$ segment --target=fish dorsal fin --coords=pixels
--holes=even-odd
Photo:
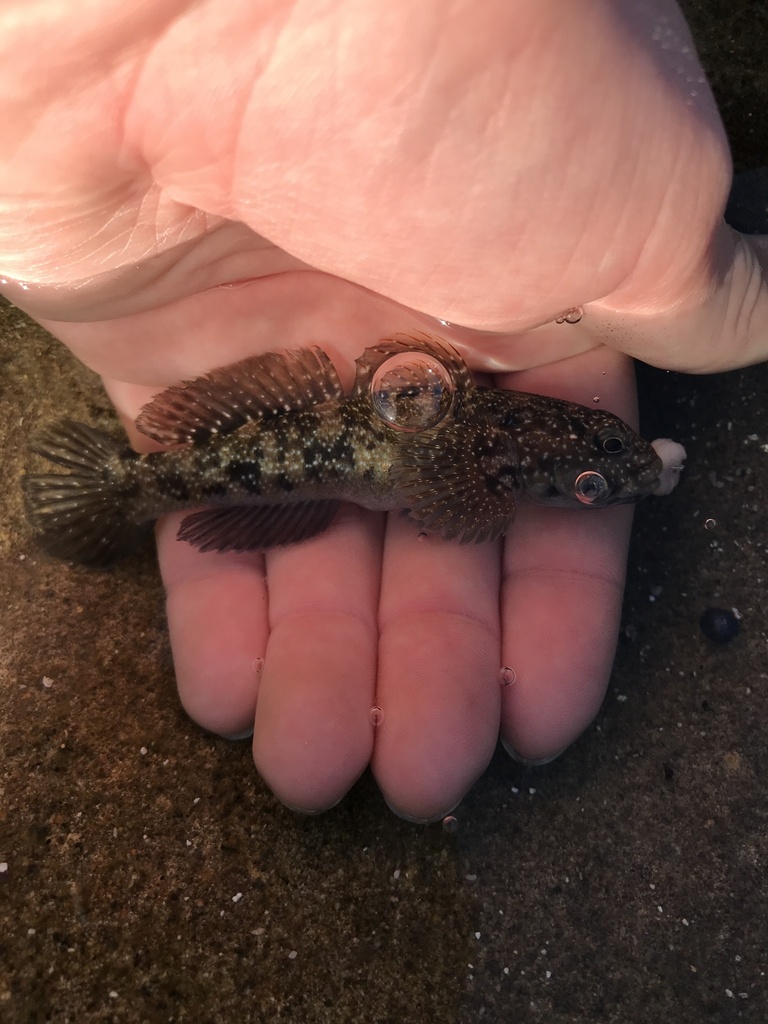
[[[203,552],[250,551],[261,550],[302,541],[326,529],[337,511],[339,503],[333,499],[283,505],[214,507],[195,512],[184,518],[177,534],[178,539],[189,542]]]
[[[504,534],[512,523],[515,512],[515,491],[519,489],[519,459],[514,443],[508,433],[481,422],[470,424],[455,423],[402,438],[389,476],[406,516],[428,531],[438,533],[447,539],[458,539],[463,543],[493,540]]]
[[[163,444],[203,443],[215,434],[231,432],[251,420],[264,419],[299,410],[342,397],[343,391],[338,375],[330,359],[319,347],[261,354],[213,371],[194,380],[176,385],[159,394],[141,410],[135,425],[141,432]]]
[[[399,333],[390,338],[383,339],[373,346],[366,349],[356,361],[357,372],[354,385],[353,394],[358,394],[370,388],[374,375],[384,362],[394,356],[405,355],[411,352],[418,352],[432,357],[439,361],[451,375],[455,388],[460,392],[470,387],[472,383],[470,372],[465,362],[457,350],[443,340],[425,333],[418,332],[413,334]]]

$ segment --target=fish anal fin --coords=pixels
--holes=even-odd
[[[480,423],[468,426],[453,424],[404,439],[392,467],[390,477],[405,515],[426,530],[463,543],[493,540],[503,535],[513,522],[515,511],[515,493],[519,488],[519,459],[513,442],[508,434],[492,426]]]
[[[174,386],[160,393],[142,409],[136,421],[137,428],[144,434],[165,445],[205,442],[214,434],[234,431],[248,421],[269,418],[288,412],[304,410],[321,403],[342,398],[343,391],[338,375],[330,359],[319,347],[312,347],[282,352],[267,352],[212,371],[194,380]]]
[[[204,509],[186,516],[182,522],[177,535],[178,539],[188,542],[203,552],[256,551],[299,542],[325,530],[333,519],[340,503],[335,500],[323,500],[284,505],[268,505],[216,507]]]

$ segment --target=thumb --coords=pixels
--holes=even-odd
[[[583,323],[609,345],[654,366],[691,373],[707,373],[728,370],[768,359],[768,235],[744,235],[722,222],[716,230],[709,255],[688,295],[662,309],[655,303],[652,308],[611,306],[610,296],[586,307]]]

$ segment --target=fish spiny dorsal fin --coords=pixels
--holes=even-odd
[[[343,391],[338,375],[329,357],[317,346],[302,349],[264,353],[213,371],[197,379],[174,386],[159,394],[141,410],[135,425],[141,432],[163,444],[203,443],[215,434],[232,432],[248,421],[265,419],[341,398]]]
[[[518,472],[519,460],[515,446],[509,434],[487,423],[458,423],[403,437],[390,472],[390,479],[404,509],[404,514],[427,531],[441,534],[446,539],[458,539],[463,543],[493,540],[505,533],[513,521],[515,512],[515,492],[519,487]]]
[[[460,394],[472,385],[471,375],[465,362],[457,350],[446,342],[436,337],[425,333],[417,332],[413,334],[399,333],[390,338],[383,339],[373,346],[366,349],[356,361],[357,372],[352,394],[360,394],[368,389],[377,370],[389,358],[411,352],[421,352],[438,360],[450,373],[457,391]]]

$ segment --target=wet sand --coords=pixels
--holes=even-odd
[[[768,365],[702,379],[640,369],[644,436],[671,436],[686,443],[689,468],[674,495],[638,507],[617,663],[606,700],[593,726],[559,761],[527,770],[499,755],[456,812],[458,831],[409,825],[392,816],[367,776],[334,811],[305,819],[281,807],[254,773],[249,746],[212,738],[187,720],[177,701],[158,579],[151,551],[104,575],[49,561],[35,550],[23,521],[18,484],[26,438],[33,423],[61,413],[105,424],[112,414],[96,380],[12,306],[0,308],[0,433],[4,486],[0,535],[0,721],[2,760],[0,799],[0,1020],[15,1024],[298,1021],[304,1024],[409,1024],[423,1021],[498,1024],[764,1022],[768,1017],[765,890],[768,832],[765,792],[768,695],[766,560],[768,489]],[[708,2],[686,4],[722,107],[740,170],[768,163],[767,17],[755,5]],[[732,643],[717,647],[699,630],[699,616],[710,605],[739,610],[742,632]],[[739,207],[751,224],[768,205],[760,199]]]

